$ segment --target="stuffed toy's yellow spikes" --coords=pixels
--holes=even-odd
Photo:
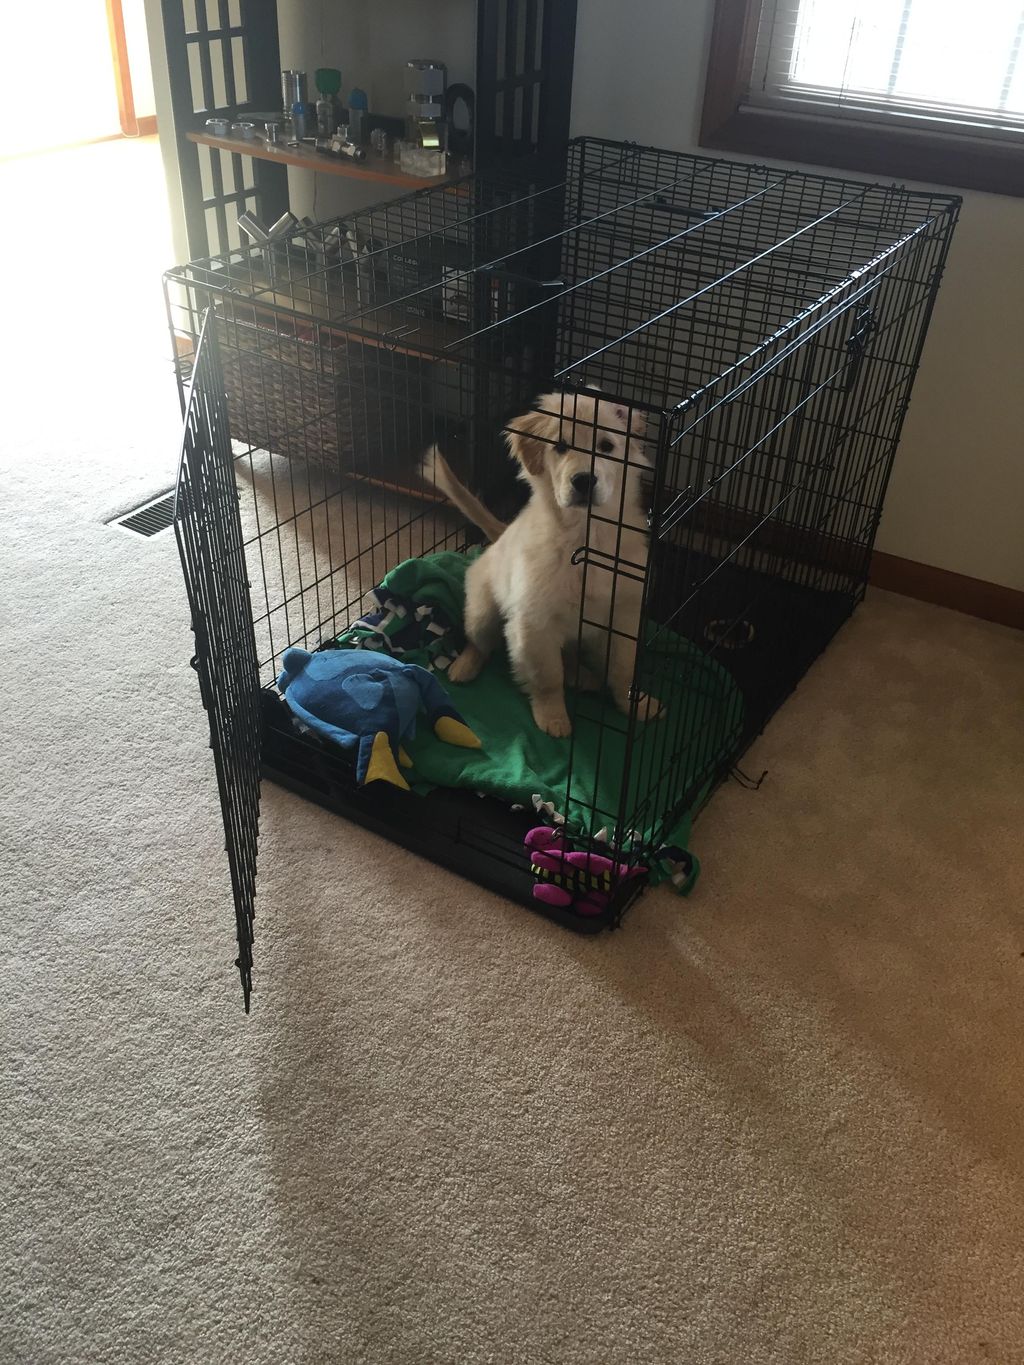
[[[434,732],[439,739],[455,746],[469,748],[481,748],[481,740],[463,722],[452,715],[441,715],[434,724]]]
[[[369,760],[366,767],[364,782],[384,781],[404,790],[410,790],[409,784],[396,766],[389,739],[385,731],[378,731],[373,738]],[[403,766],[411,767],[411,760]],[[399,760],[401,762],[401,753],[405,751],[400,751]]]

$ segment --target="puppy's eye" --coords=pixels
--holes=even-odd
[[[554,447],[555,451],[560,454],[566,454],[569,448],[568,443],[563,440],[559,440]]]
[[[605,438],[598,441],[597,448],[600,453],[607,454],[611,453],[614,449],[614,445],[611,439]]]

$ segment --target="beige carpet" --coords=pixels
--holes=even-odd
[[[617,935],[582,941],[271,787],[265,791],[254,1015],[243,1017],[232,959],[232,921],[215,791],[173,542],[138,543],[100,524],[109,511],[169,482],[176,424],[165,377],[144,347],[119,344],[116,322],[156,303],[122,258],[125,297],[97,308],[95,345],[79,348],[42,406],[16,401],[40,382],[49,318],[30,309],[38,279],[12,285],[26,325],[5,360],[14,382],[0,454],[0,622],[7,673],[0,793],[0,1362],[361,1362],[403,1365],[771,1365],[1024,1361],[1024,724],[1024,639],[999,628],[876,593],[757,744],[747,767],[771,771],[759,794],[724,787],[696,827],[705,876],[688,904],[663,891],[646,897]],[[139,166],[116,183],[155,184],[141,148]]]

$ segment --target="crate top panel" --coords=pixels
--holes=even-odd
[[[923,238],[948,238],[960,201],[956,197],[748,163],[585,138],[572,141],[558,166],[529,164],[499,173],[475,176],[316,225],[268,248],[250,247],[178,268],[167,276],[189,309],[257,301],[275,314],[312,321],[349,336],[458,363],[512,368],[539,349],[549,357],[553,382],[599,387],[655,411],[676,409],[780,334],[789,335],[874,269],[905,269]]]

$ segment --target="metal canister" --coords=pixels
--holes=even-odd
[[[289,211],[286,212],[268,228],[268,235],[272,239],[289,236],[299,230],[300,226],[299,220]]]
[[[447,71],[444,63],[425,59],[417,59],[406,62],[405,69],[406,114],[411,126],[413,121],[432,120],[437,121],[443,118],[447,80]]]
[[[237,220],[239,228],[246,233],[253,243],[263,245],[269,242],[270,238],[265,226],[249,211],[244,211]]]
[[[307,88],[307,72],[295,70],[283,70],[281,74],[282,82],[282,108],[286,113],[291,111],[296,103],[300,103],[305,106],[308,101]]]

